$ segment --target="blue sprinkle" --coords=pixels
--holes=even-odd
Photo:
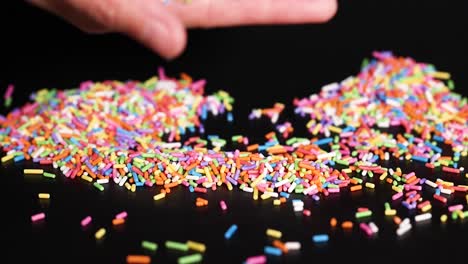
[[[24,158],[24,155],[20,155],[18,157],[17,155],[14,159],[14,162],[18,162],[24,160],[25,156]]]
[[[428,158],[420,156],[412,156],[412,160],[414,160],[427,163],[428,162]]]
[[[322,145],[327,144],[333,141],[333,138],[329,137],[330,138],[325,138],[318,140],[313,143],[316,145]]]
[[[282,255],[282,251],[278,248],[269,246],[265,246],[264,249],[264,253],[268,255],[280,256]]]
[[[236,231],[238,229],[237,225],[233,224],[225,233],[224,235],[225,239],[230,239]]]
[[[326,234],[321,234],[317,235],[314,235],[312,238],[313,242],[316,243],[324,243],[328,242],[329,238],[330,237]]]
[[[229,122],[233,122],[233,114],[230,112],[228,112],[227,115],[227,121]]]

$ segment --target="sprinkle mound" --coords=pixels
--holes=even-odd
[[[468,107],[464,98],[450,91],[454,84],[449,80],[446,85],[441,79],[449,79],[449,74],[436,71],[434,67],[408,58],[398,58],[387,52],[376,52],[372,61],[365,65],[358,75],[323,87],[320,93],[306,98],[293,100],[297,113],[311,118],[307,125],[314,138],[290,138],[283,143],[274,133],[268,133],[266,142],[247,146],[248,151],[230,151],[220,150],[226,140],[213,138],[219,145],[212,149],[207,148],[205,140],[193,137],[183,142],[179,138],[188,130],[203,129],[200,120],[205,119],[208,111],[215,115],[231,111],[233,100],[224,90],[209,96],[203,96],[205,81],[192,82],[185,74],[181,80],[167,78],[163,72],[145,82],[128,82],[108,81],[100,83],[85,82],[77,89],[63,91],[42,90],[31,96],[32,102],[0,118],[0,143],[7,154],[1,161],[29,159],[42,164],[51,164],[72,179],[80,178],[90,182],[101,192],[105,189],[101,184],[112,181],[131,190],[160,186],[160,193],[155,195],[155,201],[164,198],[171,188],[184,184],[192,192],[204,193],[222,186],[232,190],[235,186],[242,191],[253,193],[253,199],[275,198],[274,204],[284,203],[294,193],[310,196],[315,200],[346,189],[356,191],[364,188],[374,188],[374,175],[379,175],[380,180],[386,180],[397,195],[393,200],[400,198],[406,192],[418,192],[424,183],[436,189],[435,199],[447,202],[440,194],[450,195],[457,191],[466,192],[468,187],[441,180],[421,178],[413,172],[404,172],[399,168],[388,168],[378,163],[392,158],[412,160],[432,169],[440,167],[446,172],[461,174],[464,169],[457,166],[460,158],[467,155],[468,143]],[[394,135],[378,130],[392,126],[403,126],[406,133]],[[420,200],[410,196],[401,202],[409,209],[415,208]],[[453,155],[443,155],[443,143],[451,145]],[[207,200],[200,201],[200,206],[207,205]]]

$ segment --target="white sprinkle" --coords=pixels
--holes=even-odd
[[[370,222],[369,225],[370,229],[371,229],[373,234],[374,234],[378,233],[379,229],[378,228],[374,222]]]
[[[301,248],[301,243],[296,241],[289,241],[285,243],[285,247],[289,250],[300,250]]]
[[[99,179],[98,178],[97,183],[101,184],[105,184],[109,182],[109,179],[107,178],[103,178],[105,179]]]
[[[425,221],[431,219],[432,217],[431,213],[423,213],[425,214],[416,215],[415,217],[415,221],[418,222]]]
[[[429,180],[426,180],[425,183],[433,188],[437,188],[438,185],[435,183]]]
[[[396,234],[399,236],[401,236],[408,232],[412,227],[411,224],[406,224],[408,225],[401,226],[397,229]]]

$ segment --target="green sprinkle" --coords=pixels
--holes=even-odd
[[[336,160],[335,162],[338,164],[346,166],[349,166],[349,162],[345,160]]]
[[[372,216],[372,211],[368,210],[367,211],[357,212],[356,211],[355,217],[358,219],[366,217]]]
[[[156,243],[144,240],[143,240],[141,244],[142,248],[152,251],[156,251],[158,247],[158,245]]]
[[[355,180],[360,184],[362,184],[363,180],[362,182],[362,179],[355,177],[352,178]]]
[[[56,175],[51,173],[45,172],[43,172],[43,176],[49,178],[55,178],[56,176]]]
[[[452,90],[456,87],[455,86],[453,80],[448,80],[447,84],[449,89]]]
[[[387,201],[384,205],[386,210],[390,210],[391,208],[389,203]]]
[[[94,182],[93,185],[95,187],[102,192],[103,190],[104,192],[104,187],[100,184],[98,182]]]
[[[166,248],[175,250],[184,251],[188,251],[188,246],[184,243],[182,243],[174,241],[169,241],[169,240],[165,242],[165,244]]]
[[[457,211],[453,211],[451,215],[452,220],[457,220],[458,219],[458,215]]]
[[[291,145],[295,143],[296,143],[297,139],[298,138],[293,137],[295,138],[291,138],[286,141],[287,146],[288,145]]]
[[[196,253],[196,254],[189,255],[178,258],[178,264],[186,264],[197,263],[202,261],[202,255],[200,253]]]

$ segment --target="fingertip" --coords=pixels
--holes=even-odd
[[[321,11],[316,14],[317,23],[318,22],[327,22],[331,20],[336,14],[338,9],[338,5],[337,0],[320,0],[321,3],[318,5],[320,5],[319,10]]]
[[[156,50],[159,54],[167,60],[172,60],[176,58],[182,54],[186,47],[187,41],[187,33],[185,28],[180,21],[171,25],[170,24],[167,29],[166,40],[164,43],[164,47],[159,50],[160,51]]]

